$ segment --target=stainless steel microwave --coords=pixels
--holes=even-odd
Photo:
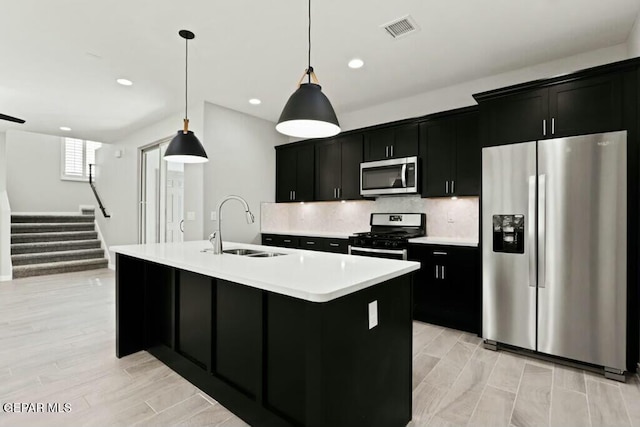
[[[360,194],[363,196],[368,196],[402,194],[418,193],[418,157],[407,157],[401,158],[360,163]]]

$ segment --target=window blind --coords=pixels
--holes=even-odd
[[[83,165],[83,146],[84,141],[82,140],[70,138],[65,138],[64,175],[72,177],[83,177],[84,173]]]

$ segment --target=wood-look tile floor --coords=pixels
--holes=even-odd
[[[0,283],[0,426],[206,426],[237,427],[248,425],[144,351],[121,359],[115,357],[115,302],[114,273],[108,270],[92,271],[22,279]],[[630,376],[626,385],[587,372],[504,352],[494,352],[484,349],[475,335],[415,321],[413,335],[413,419],[408,426],[592,426],[640,426],[640,382],[636,375]],[[11,403],[70,403],[72,411],[55,413],[14,413],[5,411]]]

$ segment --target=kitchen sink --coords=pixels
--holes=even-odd
[[[228,250],[223,250],[223,253],[244,256],[255,256],[253,255],[264,253],[264,252],[259,250],[245,249],[226,249]]]
[[[250,255],[246,255],[253,258],[275,257],[276,256],[286,255],[287,254],[272,252],[261,252],[259,253],[254,254]]]
[[[271,252],[267,252],[259,250],[247,249],[228,249],[223,251],[224,254],[229,254],[249,257],[256,258],[264,258],[280,256],[287,255],[283,253]],[[207,248],[202,250],[202,252],[213,252],[213,248]]]

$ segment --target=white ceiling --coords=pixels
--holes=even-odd
[[[178,29],[191,29],[197,37],[189,43],[189,103],[204,100],[276,122],[287,99],[306,66],[306,0],[232,1],[192,0],[45,0],[3,0],[0,17],[0,112],[27,119],[25,126],[0,121],[0,130],[17,129],[60,135],[59,126],[71,126],[73,136],[110,142],[134,130],[180,111],[184,106],[184,40],[177,35]],[[640,10],[640,0],[482,0],[315,0],[312,4],[312,64],[338,115],[393,99],[624,42]],[[410,13],[422,29],[418,33],[395,41],[378,26]],[[365,67],[357,71],[346,68],[347,61],[355,56],[364,59]],[[114,80],[121,76],[135,81],[132,87],[119,86]],[[263,101],[260,106],[249,105],[248,99],[256,97]]]

